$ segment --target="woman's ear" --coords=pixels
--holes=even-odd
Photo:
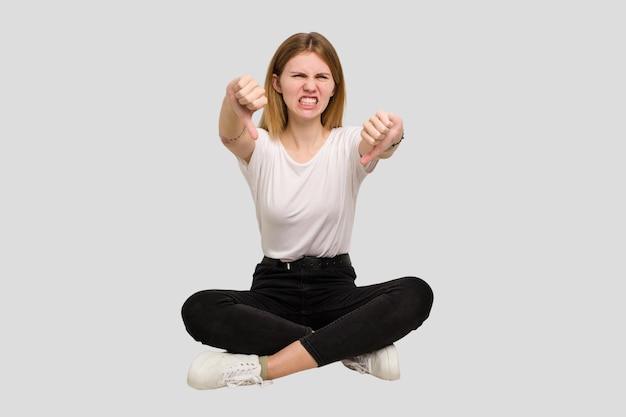
[[[272,77],[272,85],[273,87],[279,94],[282,93],[280,85],[279,78],[276,74],[273,74]]]

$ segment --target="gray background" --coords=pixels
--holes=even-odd
[[[0,7],[0,194],[0,288],[2,415],[292,415],[416,415],[433,416],[624,415],[624,316],[623,293],[625,241],[624,165],[625,113],[624,14],[616,1],[464,1],[262,2],[130,1],[4,1]],[[398,343],[403,378],[393,384],[349,371],[337,364],[279,379],[271,386],[200,392],[185,386],[189,361],[204,348],[187,336],[179,316],[180,305],[190,293],[203,288],[247,288],[254,265],[261,257],[251,198],[234,160],[217,139],[217,114],[228,80],[248,72],[262,81],[271,55],[282,40],[295,32],[315,30],[328,36],[343,59],[349,89],[345,125],[359,125],[380,108],[403,115],[407,138],[392,160],[382,162],[362,187],[352,253],[362,285],[404,275],[418,275],[431,283],[437,296],[430,320]]]

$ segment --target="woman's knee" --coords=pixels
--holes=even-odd
[[[430,285],[423,279],[416,277],[404,277],[402,285],[403,285],[404,301],[413,312],[413,316],[417,319],[420,324],[429,316],[433,304],[434,294]]]
[[[193,328],[201,324],[206,325],[210,320],[213,315],[214,306],[219,303],[218,299],[222,297],[217,292],[210,290],[204,290],[195,293],[188,297],[182,306],[181,311],[182,318],[188,330],[191,334]]]

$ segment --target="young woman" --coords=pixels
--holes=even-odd
[[[373,171],[379,160],[391,157],[404,138],[403,121],[399,115],[380,110],[358,127],[342,127],[346,92],[342,67],[334,46],[318,32],[293,34],[279,46],[269,65],[264,88],[248,75],[238,77],[228,84],[219,117],[219,135],[226,148],[234,154],[252,193],[261,236],[262,260],[256,265],[249,290],[204,290],[191,295],[182,306],[182,317],[188,333],[197,341],[217,349],[201,353],[192,361],[186,382],[195,389],[212,389],[226,386],[260,384],[298,372],[340,361],[348,368],[387,380],[396,380],[401,376],[395,342],[420,326],[429,315],[434,300],[430,286],[419,277],[400,277],[373,285],[356,286],[356,273],[349,256],[357,195],[362,181]],[[252,121],[252,114],[263,107],[258,129]]]

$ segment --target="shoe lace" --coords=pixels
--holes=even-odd
[[[360,355],[362,356],[357,356],[343,361],[344,365],[349,368],[362,374],[366,374],[370,372],[367,359],[365,355]]]
[[[255,371],[259,364],[249,363],[240,363],[235,367],[225,370],[223,378],[226,386],[232,388],[243,385],[250,385],[257,384],[262,387],[270,384],[273,382],[263,380],[259,375],[255,375],[250,372]]]

